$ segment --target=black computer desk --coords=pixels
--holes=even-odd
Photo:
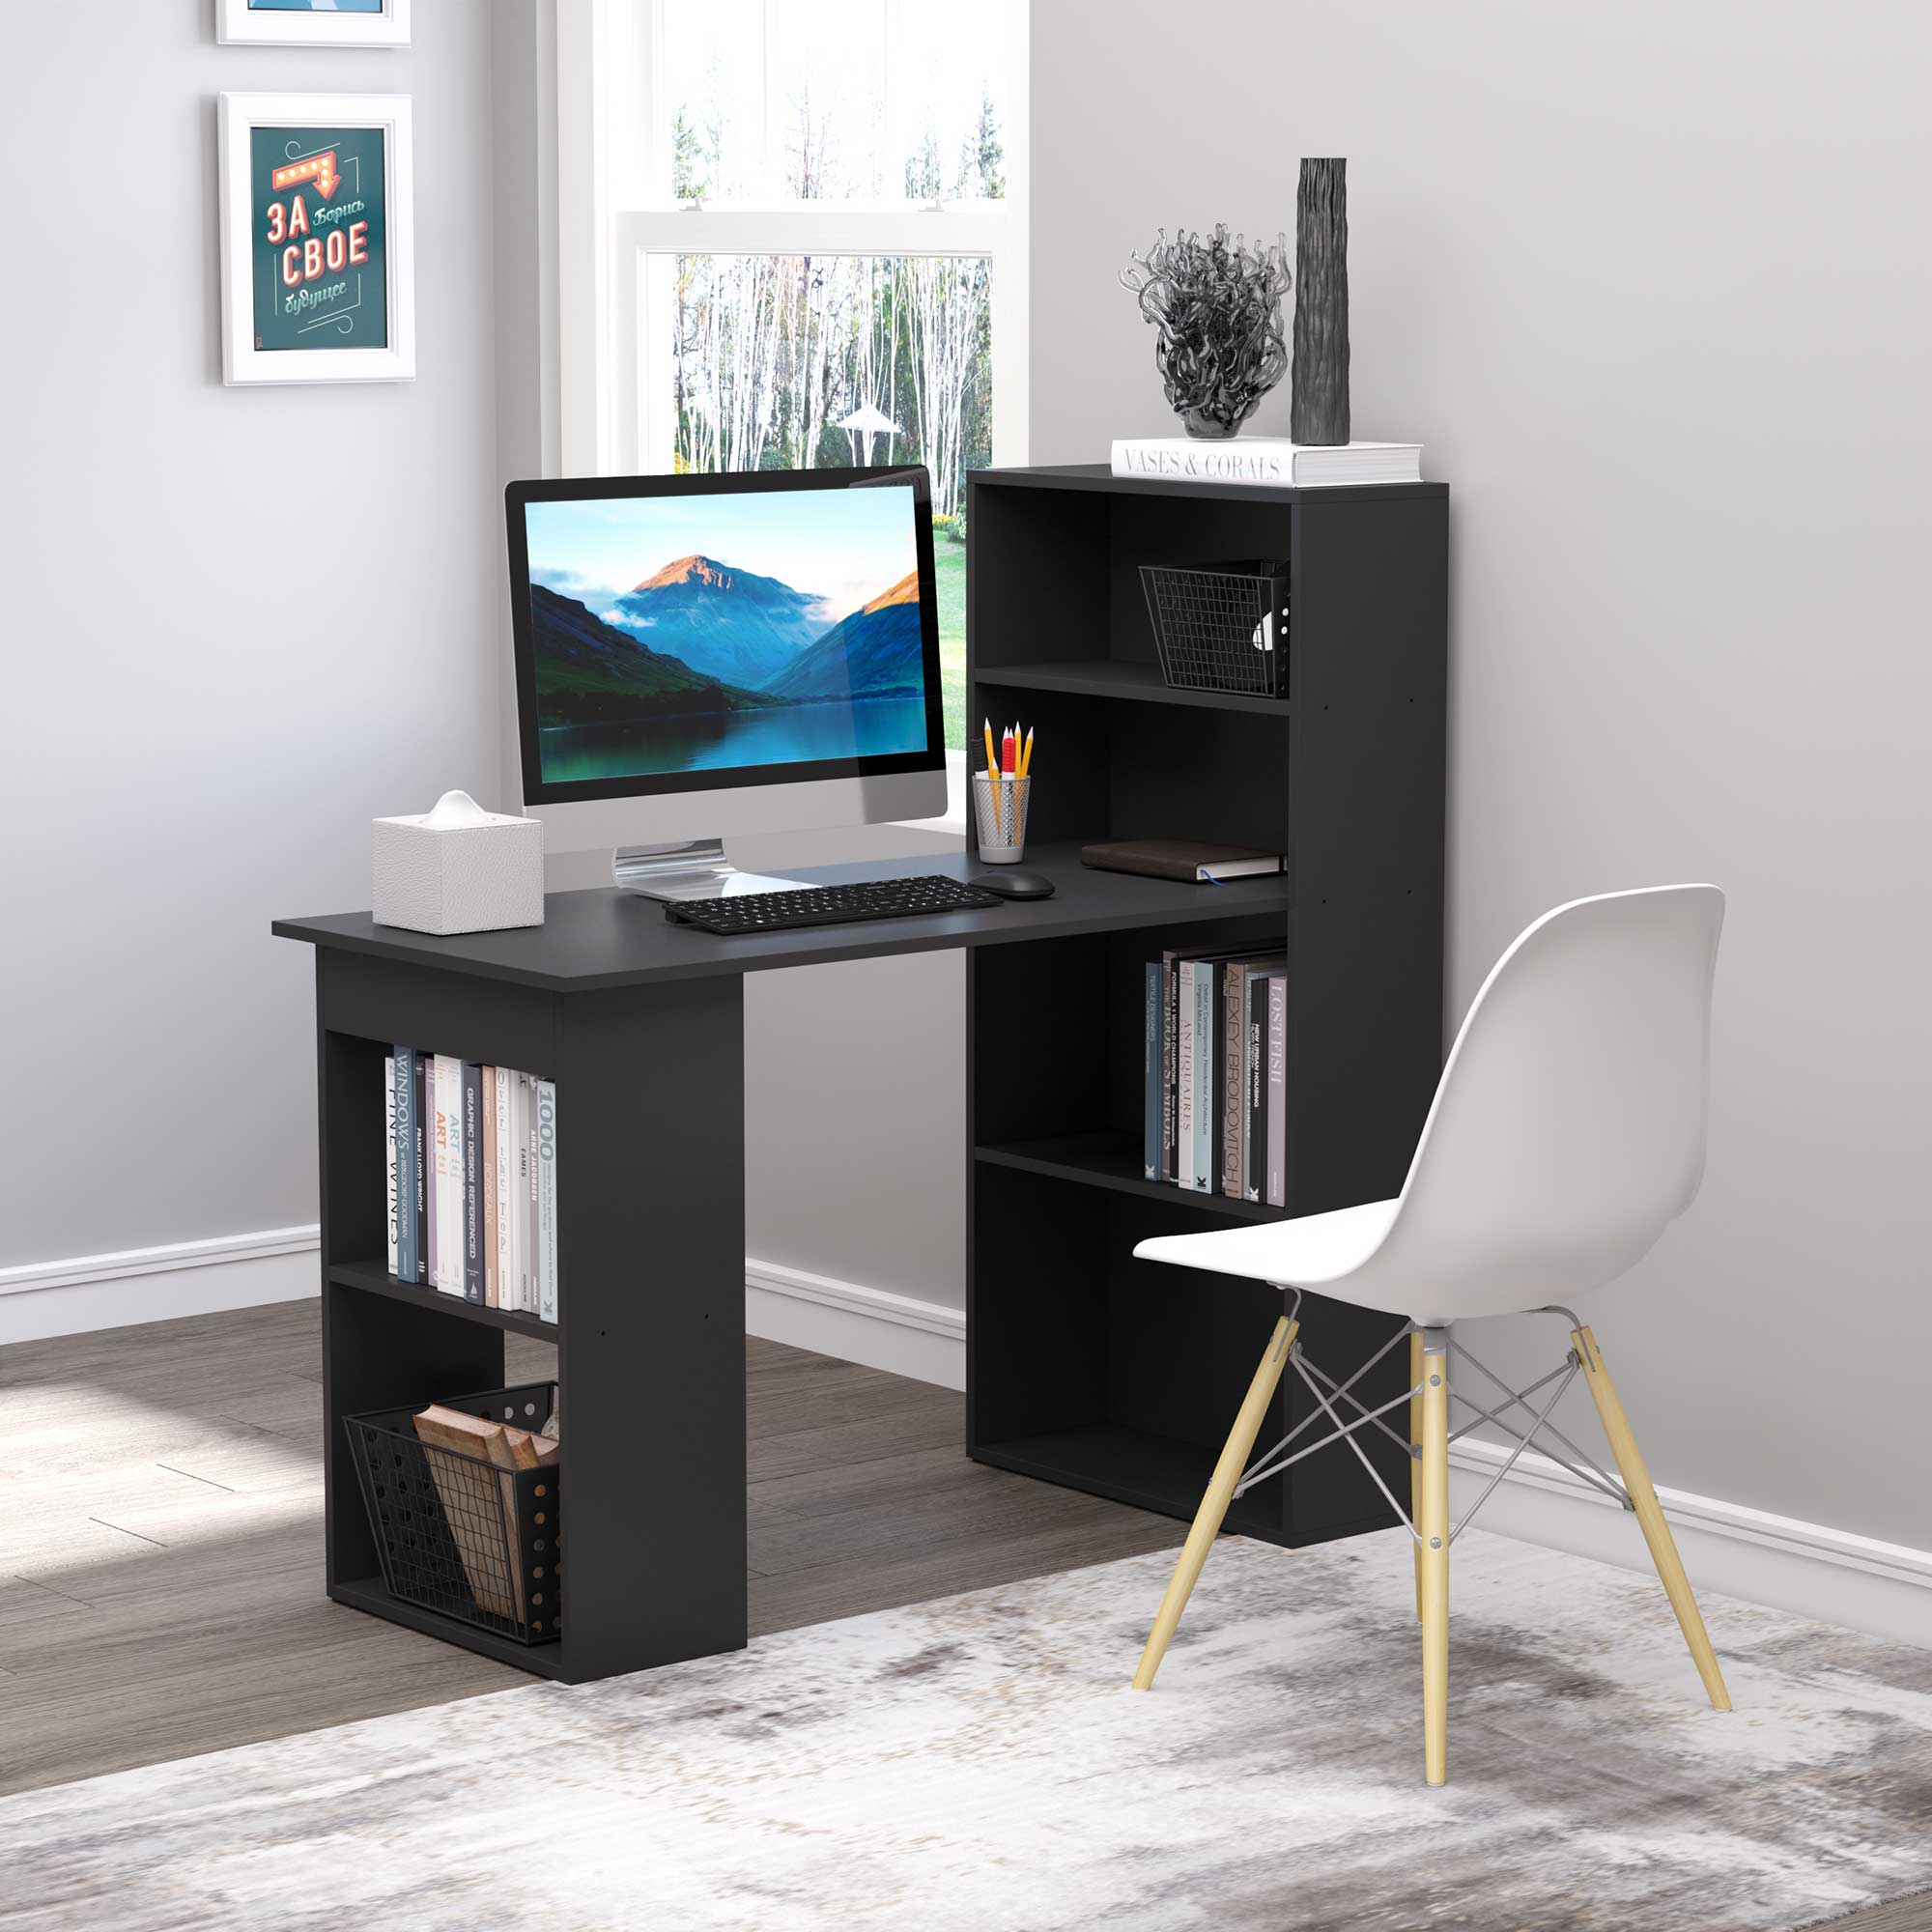
[[[327,1588],[332,1598],[544,1675],[576,1682],[740,1647],[747,1641],[746,1527],[743,976],[759,970],[956,948],[1027,947],[1049,941],[1253,921],[1278,929],[1289,895],[1280,876],[1208,888],[1091,870],[1068,846],[1030,849],[1026,864],[1057,880],[1055,897],[940,917],[880,921],[726,940],[667,923],[658,904],[610,889],[550,895],[542,927],[440,938],[376,924],[367,912],[275,922],[274,933],[316,946]],[[567,1448],[567,1548],[557,1642],[530,1647],[391,1600],[385,1591],[342,1418],[501,1384],[506,1330],[555,1340]],[[544,1073],[558,1088],[558,1321],[478,1307],[386,1271],[383,1059],[396,1044]],[[938,871],[968,877],[978,862],[952,853],[792,871],[812,881]]]
[[[963,948],[967,1136],[963,1172],[934,1178],[966,1195],[967,1454],[991,1464],[1184,1519],[1192,1515],[1279,1305],[1267,1286],[1134,1261],[1139,1239],[1383,1199],[1399,1189],[1441,1070],[1447,669],[1448,492],[1439,482],[1299,491],[1117,476],[1089,465],[969,471],[966,719],[1026,717],[1048,762],[1031,806],[1027,865],[1057,879],[1057,896],[993,910],[724,940],[667,923],[655,904],[604,890],[552,896],[542,929],[440,939],[374,926],[367,914],[280,923],[274,930],[317,946],[329,1587],[334,1597],[548,1675],[582,1681],[745,1642],[743,975],[770,968]],[[497,1385],[506,1328],[556,1337],[564,1402],[567,1543],[560,1642],[532,1649],[388,1602],[340,1418]],[[558,1083],[560,1324],[471,1307],[386,1275],[382,1058],[394,1042],[544,1073]],[[1286,959],[1284,1205],[1178,1188],[1143,1173],[1145,964],[1166,951],[1229,947]],[[1294,589],[1284,691],[1170,683],[1157,662],[1139,566],[1192,558],[1286,560]],[[1352,1456],[1320,1458],[1236,1500],[1227,1528],[1292,1546],[1386,1526],[1389,1508]],[[1216,888],[1084,870],[1077,842],[1157,831],[1283,852],[1286,874]],[[1311,1295],[1302,1329],[1332,1359],[1368,1357],[1387,1328],[1383,1319]],[[804,870],[816,879],[970,868],[952,854]],[[1372,1433],[1364,1448],[1392,1487],[1406,1481],[1401,1445]],[[1396,1394],[1406,1366],[1393,1355],[1356,1390],[1371,1405]],[[1270,1407],[1265,1440],[1295,1425],[1302,1397],[1285,1381]],[[847,1211],[866,1211],[867,1179],[855,1175]]]

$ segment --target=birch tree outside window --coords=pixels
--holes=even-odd
[[[616,473],[795,469],[920,462],[931,471],[949,749],[963,747],[965,477],[974,467],[1026,461],[1026,0],[947,8],[906,0],[560,0],[559,128],[572,101],[572,43],[591,70],[580,81],[597,119],[590,143],[595,190],[593,326],[579,336],[596,381],[577,385],[576,443],[570,395],[565,400],[565,466]],[[570,354],[570,251],[565,245],[566,372]]]

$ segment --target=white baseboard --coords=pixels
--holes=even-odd
[[[318,1293],[319,1229],[314,1224],[0,1268],[0,1345],[296,1299]]]
[[[0,1345],[296,1299],[318,1293],[319,1229],[295,1227],[0,1268]],[[966,1377],[963,1310],[749,1258],[746,1264],[746,1329],[748,1333],[961,1390]]]
[[[747,1259],[746,1332],[960,1391],[965,1387],[965,1315],[961,1309],[821,1276],[786,1265]]]
[[[1692,1588],[1772,1606],[1895,1641],[1932,1649],[1932,1553],[1688,1492],[1658,1489]],[[1646,1573],[1653,1567],[1634,1517],[1553,1462],[1532,1451],[1524,1454],[1483,1507],[1478,1524],[1504,1534]],[[1507,1458],[1508,1446],[1467,1436],[1451,1449],[1451,1514],[1459,1520]],[[1712,1617],[1714,1641],[1720,1653],[1725,1646],[1719,1619]]]

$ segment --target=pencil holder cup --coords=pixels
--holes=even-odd
[[[1031,780],[1015,778],[991,779],[986,773],[972,774],[979,859],[987,864],[1019,864],[1024,854]]]

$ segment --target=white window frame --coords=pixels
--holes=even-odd
[[[661,0],[556,0],[556,99],[559,425],[561,469],[565,475],[640,473],[669,469],[673,443],[671,347],[648,335],[651,283],[680,253],[980,257],[989,262],[993,461],[1006,466],[1025,464],[1029,453],[1029,0],[978,0],[982,11],[1003,10],[1010,53],[1002,134],[1008,196],[998,201],[746,203],[675,201],[668,195],[668,128],[660,104]],[[964,753],[952,752],[951,821],[963,825]],[[621,183],[657,183],[653,195],[625,196]]]

